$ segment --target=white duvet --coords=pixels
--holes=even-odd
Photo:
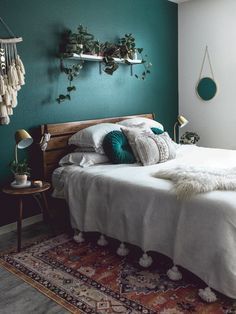
[[[145,251],[157,251],[170,257],[176,265],[184,267],[201,278],[206,284],[232,298],[236,298],[236,192],[230,191],[216,191],[200,194],[185,201],[177,200],[172,181],[155,178],[155,173],[161,169],[166,169],[178,166],[211,167],[218,169],[229,169],[236,166],[236,151],[204,148],[189,145],[179,147],[176,159],[160,164],[144,167],[136,165],[101,165],[84,168],[73,166],[67,166],[57,170],[54,176],[55,194],[62,191],[69,205],[72,227],[84,231],[97,231],[121,241],[137,245]],[[59,172],[60,176],[55,181],[55,176]]]

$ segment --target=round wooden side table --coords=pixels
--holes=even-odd
[[[17,232],[17,239],[18,237],[17,245],[17,249],[19,253],[21,249],[21,234],[22,224],[23,202],[23,198],[29,195],[33,196],[40,195],[42,203],[41,203],[39,199],[37,199],[40,207],[44,215],[46,213],[48,216],[51,228],[53,229],[51,213],[50,213],[45,192],[46,191],[50,189],[51,185],[51,184],[47,182],[43,182],[42,187],[36,187],[16,188],[12,187],[9,185],[3,188],[2,191],[10,196],[17,197],[19,206],[18,209]],[[41,204],[43,205],[41,208]]]

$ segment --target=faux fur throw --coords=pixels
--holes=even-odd
[[[188,167],[180,166],[182,167],[171,168],[173,169],[161,170],[153,175],[159,178],[171,180],[173,181],[177,196],[178,199],[188,199],[192,196],[199,193],[203,193],[215,190],[236,190],[236,168],[226,169],[201,168],[199,167]]]

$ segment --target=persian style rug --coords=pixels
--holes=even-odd
[[[95,241],[89,240],[80,244],[75,243],[68,235],[61,235],[24,249],[21,253],[11,253],[2,255],[0,259],[0,265],[16,275],[73,313],[99,313],[103,314],[120,313],[134,314],[138,313],[183,314],[195,313],[206,314],[236,314],[236,303],[217,293],[218,301],[209,305],[198,297],[198,289],[206,287],[203,283],[188,272],[183,270],[183,279],[176,282],[172,281],[167,277],[166,272],[172,265],[170,260],[162,256],[153,254],[154,263],[150,269],[143,269],[138,264],[138,258],[141,252],[132,248],[131,253],[126,257],[121,257],[116,254],[113,246],[99,247]]]

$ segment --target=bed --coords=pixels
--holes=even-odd
[[[189,270],[203,280],[207,285],[232,298],[236,298],[236,193],[232,191],[215,191],[198,195],[186,201],[177,200],[172,182],[168,180],[158,179],[155,175],[157,171],[178,165],[199,165],[207,167],[213,165],[218,168],[233,168],[236,163],[236,151],[204,148],[191,145],[183,145],[178,150],[176,158],[165,163],[142,167],[137,164],[127,165],[129,164],[118,165],[106,164],[83,168],[74,165],[57,168],[53,173],[54,196],[65,198],[69,204],[72,227],[81,231],[95,231],[107,236],[117,239],[123,243],[129,243],[139,246],[145,253],[149,251],[156,251],[170,257],[175,265],[179,265]],[[42,133],[46,131],[52,133],[52,138],[44,155],[44,172],[47,177],[56,166],[58,160],[66,151],[67,147],[66,143],[69,136],[86,125],[91,125],[101,120],[94,120],[87,122],[75,122],[71,124],[47,125],[42,126]],[[112,118],[112,122],[120,121],[123,117]],[[152,114],[147,117],[153,118]]]

